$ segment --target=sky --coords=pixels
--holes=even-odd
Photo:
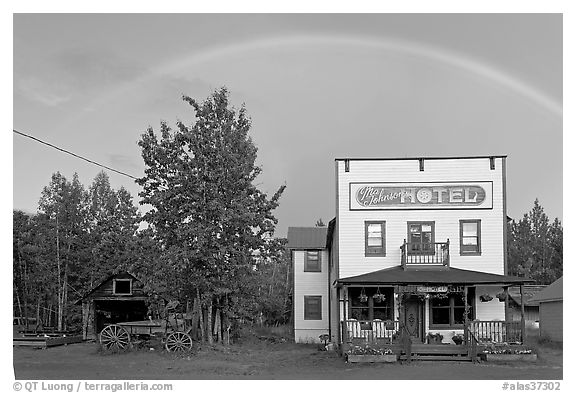
[[[17,130],[138,178],[145,172],[137,141],[149,126],[158,131],[161,121],[191,123],[195,117],[192,108],[180,98],[185,94],[202,101],[222,85],[229,89],[231,102],[238,109],[243,103],[252,119],[251,135],[258,148],[258,162],[264,171],[257,181],[260,188],[271,195],[283,184],[287,185],[275,215],[279,219],[276,236],[285,236],[289,226],[313,226],[320,217],[325,223],[335,216],[334,158],[352,157],[391,157],[507,155],[508,216],[519,220],[538,199],[551,219],[563,217],[563,145],[562,14],[15,14],[13,20],[13,127]],[[42,189],[57,170],[70,179],[75,171],[87,188],[101,168],[18,135],[13,135],[13,208],[35,213]],[[125,187],[138,202],[139,187],[128,177],[108,171],[113,188]]]

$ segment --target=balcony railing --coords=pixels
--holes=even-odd
[[[449,240],[441,243],[408,243],[405,239],[401,249],[401,262],[402,266],[411,265],[447,266],[449,266]]]

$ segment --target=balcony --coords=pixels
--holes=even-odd
[[[412,266],[449,266],[449,238],[446,242],[424,243],[408,243],[405,239],[401,249],[401,263],[403,267]]]

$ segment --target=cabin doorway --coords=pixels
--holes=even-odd
[[[95,322],[96,334],[99,334],[101,330],[108,325],[133,321],[142,321],[147,319],[147,313],[148,309],[144,301],[140,300],[95,300]]]
[[[424,305],[422,300],[417,297],[412,297],[406,298],[404,305],[404,323],[408,334],[412,342],[423,342],[423,328],[424,320],[423,316]]]

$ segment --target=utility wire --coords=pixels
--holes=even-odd
[[[58,150],[71,155],[77,158],[81,159],[90,163],[130,178],[135,180],[139,179],[136,177],[126,173],[109,167],[96,162],[61,148],[32,136],[19,131],[13,129],[13,132],[19,135],[26,137],[43,144],[51,147]]]

